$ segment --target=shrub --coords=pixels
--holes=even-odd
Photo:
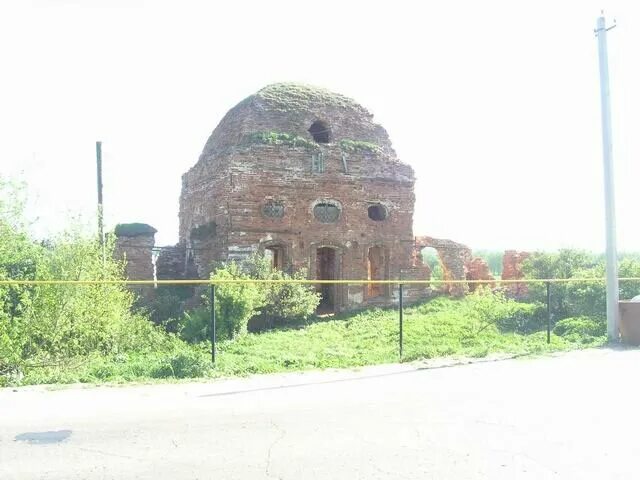
[[[276,145],[284,145],[294,147],[302,147],[308,150],[316,151],[318,147],[315,143],[294,134],[288,133],[269,131],[262,131],[260,132],[255,132],[246,136],[242,142],[245,145],[257,144]]]
[[[254,330],[281,325],[306,319],[314,313],[320,301],[320,296],[314,289],[306,285],[283,283],[251,283],[243,284],[221,283],[216,286],[216,336],[222,340],[230,340],[247,332],[250,320]],[[210,278],[217,280],[233,279],[282,280],[305,278],[305,271],[299,271],[292,275],[273,268],[269,260],[263,256],[255,254],[241,263],[232,262],[217,268]],[[192,343],[209,340],[210,336],[210,300],[208,295],[203,295],[204,306],[185,313],[181,320],[180,337]]]
[[[133,237],[144,235],[154,235],[158,231],[153,227],[144,223],[128,223],[126,224],[120,224],[116,225],[114,232],[116,236]]]
[[[350,153],[354,152],[363,151],[376,154],[381,152],[382,150],[380,146],[374,143],[370,142],[348,139],[342,139],[339,143],[340,147],[344,152],[348,152]]]
[[[584,316],[602,318],[606,317],[606,292],[603,280],[605,273],[605,262],[603,257],[581,251],[565,249],[555,253],[535,252],[525,263],[523,267],[527,278],[594,279],[590,281],[580,281],[561,283],[555,283],[551,285],[551,313],[554,320],[572,317]],[[624,255],[619,263],[618,273],[620,277],[640,277],[640,261],[634,255]],[[628,299],[640,293],[640,281],[621,281],[620,286],[620,298]],[[532,284],[529,288],[529,299],[543,304],[546,300],[546,288],[544,284]]]
[[[313,315],[320,301],[320,296],[313,287],[301,284],[283,283],[266,283],[258,287],[264,295],[263,303],[260,313],[254,314],[254,320],[261,320],[265,327],[270,327],[305,320]],[[274,280],[281,282],[288,280],[300,280],[306,278],[306,270],[299,270],[292,275],[272,267],[270,260],[261,255],[254,255],[245,262],[243,266],[251,278],[263,280]]]
[[[210,314],[210,308],[206,307],[201,307],[185,312],[180,323],[180,337],[186,341],[192,343],[196,343],[208,340],[210,336],[210,325],[211,321]],[[220,326],[216,325],[217,330],[216,334],[220,335]]]
[[[150,317],[151,321],[158,325],[162,325],[168,332],[176,332],[179,327],[179,320],[185,312],[184,307],[185,301],[194,295],[194,287],[187,285],[159,285],[155,290],[151,297],[142,297],[137,300],[135,306]]]
[[[590,343],[599,337],[606,335],[606,323],[601,319],[590,317],[582,316],[578,317],[567,318],[559,321],[554,328],[553,332],[569,341],[577,343]]]
[[[466,315],[476,319],[479,324],[479,332],[493,325],[502,330],[521,332],[531,332],[539,329],[541,325],[540,313],[541,305],[518,302],[508,298],[500,291],[493,292],[488,288],[479,288],[473,293],[467,296],[465,304]]]
[[[235,283],[223,283],[216,286],[216,299],[217,333],[223,339],[232,339],[246,332],[249,319],[257,313],[259,308],[264,304],[264,294],[257,285],[249,283],[245,284]],[[216,269],[210,278],[214,280],[245,279],[251,278],[237,262],[231,262],[223,267]],[[205,296],[205,301],[208,305],[209,299]]]
[[[183,349],[163,357],[151,372],[151,376],[155,378],[166,378],[170,377],[177,378],[193,378],[205,376],[207,372],[211,369],[211,362],[200,352],[187,349]]]
[[[94,355],[110,356],[125,352],[172,348],[175,340],[149,322],[145,317],[132,312],[134,295],[122,284],[39,284],[26,286],[20,285],[0,286],[0,375],[14,383],[16,378],[42,364],[68,366],[73,359]],[[67,231],[46,242],[39,243],[30,239],[24,226],[22,208],[14,202],[15,194],[6,195],[6,185],[0,181],[0,278],[27,280],[122,280],[124,272],[123,264],[113,259],[114,238],[110,237],[105,247],[105,258],[101,246],[94,235],[86,232],[80,224],[71,225]]]

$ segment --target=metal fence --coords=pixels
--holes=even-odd
[[[199,287],[201,292],[207,294],[210,320],[211,359],[215,364],[217,352],[216,324],[219,319],[216,316],[216,290],[223,284],[293,284],[313,286],[318,288],[324,285],[386,285],[397,295],[380,299],[379,306],[397,310],[398,329],[397,334],[398,341],[397,348],[399,360],[404,358],[404,350],[405,308],[407,304],[405,293],[407,286],[419,286],[428,287],[437,293],[437,288],[456,284],[490,286],[494,288],[506,288],[510,285],[543,285],[546,292],[546,341],[550,344],[553,323],[551,304],[554,285],[576,283],[602,284],[604,292],[605,278],[569,278],[567,279],[525,279],[503,280],[355,280],[274,279],[270,280],[250,279],[174,280],[0,280],[0,286],[71,285],[79,286],[86,285],[122,285],[137,289],[144,288],[156,288],[164,286],[184,286]],[[640,277],[619,278],[620,282],[640,281]],[[375,306],[365,303],[361,307]]]

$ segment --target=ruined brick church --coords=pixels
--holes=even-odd
[[[442,262],[445,278],[493,280],[484,261],[473,257],[469,248],[452,241],[413,236],[414,170],[398,159],[385,129],[373,121],[372,114],[349,98],[326,90],[305,85],[284,83],[270,85],[243,100],[229,111],[211,134],[196,164],[183,175],[179,219],[179,241],[176,246],[160,248],[156,264],[156,278],[207,278],[215,262],[243,259],[255,252],[266,254],[276,268],[291,271],[305,268],[309,278],[326,280],[349,279],[430,279],[430,270],[422,263],[421,248],[429,246],[437,249]],[[336,311],[368,304],[387,304],[397,299],[397,286],[349,284],[320,286],[323,308]],[[133,243],[147,242],[149,252],[130,251],[131,235],[118,236],[118,251],[129,258],[128,273],[130,278],[148,277],[153,245],[153,229],[143,231]],[[425,296],[427,289],[423,285],[407,288],[408,299]],[[453,294],[466,292],[467,285],[452,285],[448,290]]]

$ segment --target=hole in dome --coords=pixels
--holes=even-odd
[[[315,142],[320,143],[330,143],[330,129],[327,124],[321,121],[315,121],[308,130],[312,136]]]

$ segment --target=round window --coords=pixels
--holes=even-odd
[[[313,210],[314,216],[316,219],[322,223],[336,223],[340,216],[340,210],[338,206],[334,204],[324,202],[316,204]]]
[[[368,207],[368,216],[371,220],[378,221],[382,221],[386,220],[388,216],[388,212],[385,206],[381,204],[373,204]]]

